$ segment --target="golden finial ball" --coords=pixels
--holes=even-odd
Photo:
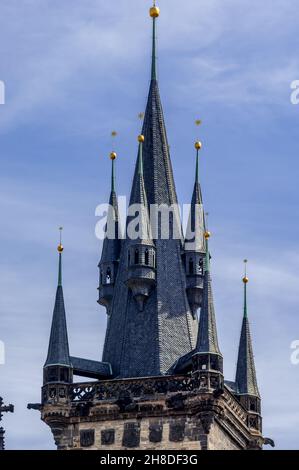
[[[207,241],[211,236],[211,232],[207,231],[205,231],[204,236]]]
[[[195,144],[195,149],[200,150],[202,147],[202,143],[200,141],[196,141]]]
[[[59,244],[57,248],[57,251],[60,253],[62,253],[64,249],[63,245],[61,244]]]
[[[138,137],[138,141],[139,143],[143,143],[145,139],[144,136],[145,135],[140,134]]]
[[[159,17],[160,13],[160,11],[159,7],[155,6],[154,6],[152,7],[151,7],[149,12],[151,17],[154,18],[155,18]]]
[[[111,152],[110,154],[110,158],[111,160],[115,160],[117,156],[116,152]]]
[[[249,282],[249,278],[246,276],[244,276],[243,279],[243,283],[246,284]]]

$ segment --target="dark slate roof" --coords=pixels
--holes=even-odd
[[[204,277],[203,292],[203,298],[200,316],[199,329],[196,348],[197,352],[201,353],[205,353],[209,352],[212,353],[221,354],[218,343],[216,323],[211,283],[211,278],[209,268],[207,265],[210,261],[206,261],[206,265]],[[208,260],[209,252],[206,257]]]
[[[187,370],[191,370],[192,368],[192,359],[193,357],[196,353],[196,348],[185,355],[181,357],[178,359],[170,370],[171,373],[182,373],[186,371]]]
[[[170,157],[162,106],[160,98],[159,89],[157,80],[151,80],[142,133],[145,137],[145,141],[143,145],[143,168],[145,185],[149,204],[169,204],[177,203],[177,199]],[[138,173],[138,163],[137,161],[134,179]]]
[[[154,240],[156,248],[156,285],[146,303],[143,312],[139,312],[131,293],[125,284],[127,277],[127,259],[128,241],[124,240],[121,250],[119,267],[115,287],[115,293],[111,307],[111,313],[108,324],[102,360],[111,363],[114,374],[119,377],[150,376],[165,374],[176,361],[195,347],[198,327],[197,319],[193,318],[186,294],[186,278],[181,256],[181,240],[175,239],[164,240],[159,238]],[[153,79],[150,86],[142,133],[146,139],[143,145],[143,174],[145,190],[148,204],[165,204],[169,205],[177,202],[176,192],[174,182],[164,121],[157,80]],[[133,183],[133,187],[138,187],[139,174],[137,161]]]
[[[244,315],[242,324],[240,340],[239,347],[237,367],[236,376],[236,382],[239,394],[247,394],[259,397],[259,393],[256,376],[256,372],[255,368],[253,351],[248,318],[247,315]]]
[[[111,365],[107,363],[86,359],[71,356],[73,357],[70,358],[73,366],[73,373],[80,376],[92,378],[107,378],[112,376],[112,372]]]
[[[224,381],[225,384],[232,393],[236,394],[237,392],[237,384],[235,382],[227,380]]]
[[[69,353],[69,349],[67,329],[66,318],[63,294],[63,289],[61,283],[61,252],[59,255],[59,283],[57,288],[56,295],[55,303],[52,320],[52,324],[49,343],[47,359],[46,360],[45,366],[56,365],[64,365],[71,366],[71,363]]]

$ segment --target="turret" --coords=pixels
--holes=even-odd
[[[100,273],[99,284],[99,296],[98,303],[106,307],[107,314],[110,314],[110,306],[113,295],[116,278],[118,269],[120,248],[119,217],[117,199],[115,188],[115,160],[117,156],[116,152],[111,152],[110,156],[112,168],[111,169],[111,188],[107,218],[105,238],[104,239],[101,259],[98,265]]]
[[[200,141],[195,142],[196,156],[196,165],[195,180],[188,223],[184,246],[184,256],[183,254],[186,276],[187,296],[193,315],[195,316],[198,309],[202,304],[203,282],[203,270],[205,254],[205,240],[204,235],[205,227],[201,189],[198,176],[199,156],[199,151],[202,146]]]
[[[244,287],[244,305],[243,318],[240,339],[235,383],[238,397],[241,403],[248,410],[248,426],[253,429],[261,430],[261,402],[257,382],[252,343],[248,318],[247,305],[247,285],[249,280],[246,271],[246,266],[247,260],[244,260],[245,266],[245,274],[242,280]]]
[[[53,383],[60,384],[59,388],[59,392],[61,396],[65,394],[65,389],[62,384],[72,383],[73,369],[69,353],[69,349],[67,329],[66,318],[63,294],[62,281],[62,256],[63,248],[60,235],[60,242],[58,246],[59,259],[58,280],[55,303],[52,320],[52,323],[47,358],[44,367],[44,385]],[[51,393],[57,397],[57,390],[54,386]],[[62,227],[60,231],[61,234]]]
[[[149,217],[147,199],[144,185],[143,172],[143,163],[142,150],[144,139],[144,135],[138,135],[139,144],[138,157],[138,174],[132,189],[130,201],[130,209],[133,213],[129,213],[127,223],[127,232],[128,240],[127,259],[128,275],[126,283],[130,290],[137,304],[139,311],[143,311],[145,303],[149,296],[155,284],[156,275],[155,271],[156,259],[156,251],[154,243],[152,239],[150,221]],[[138,215],[137,220],[135,217],[137,211]]]
[[[210,268],[210,256],[208,246],[208,240],[210,236],[210,232],[205,232],[206,248],[206,255],[204,269],[203,298],[200,316],[198,336],[196,348],[194,352],[192,360],[193,364],[193,375],[198,376],[199,385],[200,389],[204,391],[216,393],[222,393],[224,385],[223,380],[223,357],[220,351],[218,343],[217,331],[215,314],[211,283]]]

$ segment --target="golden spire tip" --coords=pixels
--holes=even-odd
[[[152,7],[150,8],[149,13],[152,18],[155,18],[159,17],[160,13],[160,11],[159,7],[156,6],[156,2],[154,0],[154,3]]]
[[[60,235],[60,240],[59,244],[57,248],[58,252],[61,253],[63,252],[64,248],[62,244],[62,233],[63,227],[59,227]]]

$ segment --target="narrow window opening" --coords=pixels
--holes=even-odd
[[[106,272],[106,284],[111,284],[111,270],[109,267]]]
[[[190,259],[189,260],[189,273],[192,274],[194,273],[194,263],[192,258]]]

